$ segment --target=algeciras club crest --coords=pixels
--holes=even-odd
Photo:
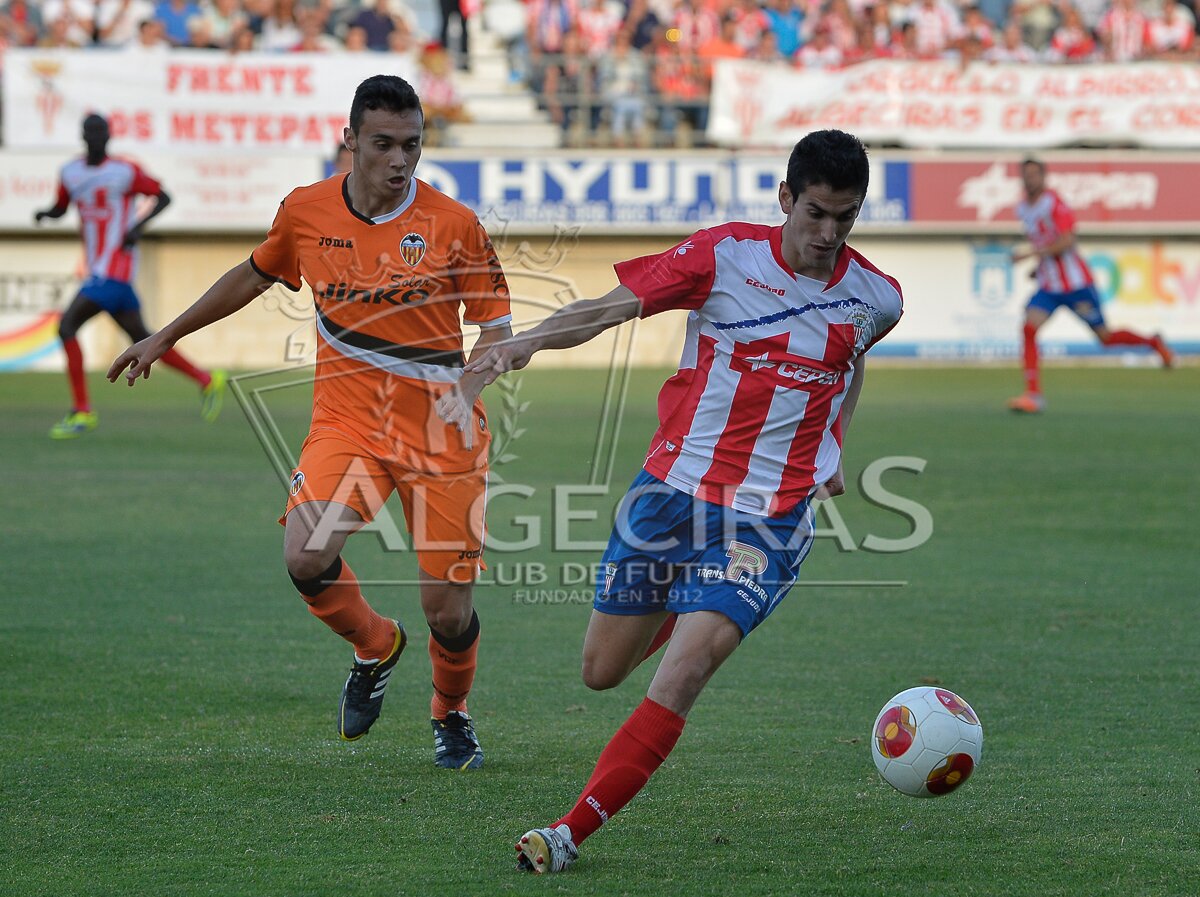
[[[399,248],[401,256],[406,263],[414,267],[420,262],[426,252],[427,245],[423,237],[416,233],[409,233],[401,239]]]

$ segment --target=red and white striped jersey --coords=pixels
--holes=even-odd
[[[1075,232],[1075,216],[1054,190],[1045,190],[1032,205],[1024,198],[1015,208],[1028,239],[1036,249],[1041,249],[1051,244],[1062,235]],[[1078,251],[1073,247],[1056,256],[1041,259],[1036,271],[1039,289],[1052,293],[1068,293],[1087,287],[1093,283],[1092,273]]]
[[[900,286],[848,246],[841,249],[832,278],[827,284],[794,273],[781,254],[781,226],[730,223],[698,232],[666,252],[619,263],[615,267],[619,280],[640,299],[642,318],[669,309],[690,309],[679,371],[664,384],[658,398],[659,427],[651,443],[644,467],[650,474],[676,488],[706,500],[753,514],[780,514],[789,510],[837,472],[841,449],[841,406],[853,380],[853,362],[891,329],[902,315]]]
[[[135,251],[123,247],[125,235],[135,219],[134,198],[139,195],[156,196],[162,192],[162,186],[131,161],[109,157],[97,166],[88,165],[85,158],[78,158],[66,164],[61,171],[57,204],[65,206],[74,201],[79,214],[89,276],[107,278],[127,283],[132,281],[135,271]]]

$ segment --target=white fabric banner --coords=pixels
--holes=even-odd
[[[235,149],[245,151],[330,153],[341,137],[356,86],[374,74],[396,74],[412,82],[416,73],[414,61],[408,54],[345,53],[231,54],[206,50],[138,51],[8,49],[5,54],[3,86],[4,142],[8,148],[78,148],[82,117],[93,111],[109,117],[114,151],[156,149],[199,152]]]
[[[1122,65],[1054,66],[976,63],[964,67],[952,62],[877,60],[838,70],[805,70],[777,64],[725,60],[716,64],[707,135],[712,142],[735,147],[789,147],[812,130],[836,128],[852,132],[864,140],[916,147],[1035,148],[1092,143],[1171,147],[1200,147],[1200,69],[1191,64],[1139,63]]]

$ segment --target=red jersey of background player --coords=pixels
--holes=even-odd
[[[1016,208],[1016,212],[1022,223],[1027,238],[1036,249],[1042,249],[1054,243],[1060,236],[1075,232],[1075,215],[1056,192],[1046,189],[1033,203],[1023,198]],[[1072,246],[1055,256],[1042,258],[1037,266],[1036,275],[1039,289],[1051,293],[1069,293],[1085,288],[1093,283],[1092,273],[1076,248]]]
[[[160,183],[131,161],[109,157],[98,165],[88,165],[85,158],[81,157],[66,164],[61,171],[56,204],[62,207],[75,202],[81,221],[81,233],[85,247],[88,276],[130,283],[135,275],[135,251],[123,245],[127,232],[136,219],[135,200],[138,195],[157,196],[163,191]]]

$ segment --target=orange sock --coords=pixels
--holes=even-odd
[[[466,699],[472,685],[477,665],[477,652],[480,628],[478,617],[474,612],[467,627],[459,636],[451,638],[441,634],[431,628],[428,647],[433,669],[433,694],[431,702],[431,717],[442,720],[451,710],[467,713]]]
[[[351,568],[338,556],[326,571],[309,580],[298,580],[293,576],[292,581],[309,607],[310,612],[340,636],[354,645],[356,655],[362,660],[383,659],[392,649],[395,642],[395,628],[392,622],[376,613],[362,596],[358,582]]]

